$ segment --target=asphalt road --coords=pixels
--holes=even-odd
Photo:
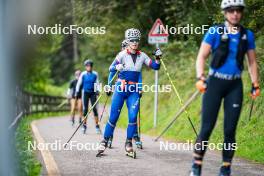
[[[160,149],[161,142],[153,142],[154,137],[143,135],[142,136],[144,150],[136,149],[137,154],[137,158],[135,159],[130,158],[125,155],[124,147],[124,143],[126,135],[126,131],[122,129],[116,129],[113,145],[113,148],[105,150],[105,155],[100,158],[96,157],[96,144],[102,140],[102,136],[97,134],[96,135],[93,118],[89,118],[88,125],[87,134],[84,135],[80,129],[72,140],[74,145],[78,143],[80,149],[85,146],[81,144],[86,144],[86,149],[80,150],[76,147],[72,146],[72,150],[61,150],[57,151],[49,149],[56,163],[61,175],[67,175],[112,176],[110,175],[117,176],[131,175],[140,176],[151,176],[155,175],[164,176],[187,176],[189,172],[192,158],[192,152],[190,151],[168,150]],[[69,121],[69,117],[53,117],[36,121],[36,126],[38,129],[40,134],[46,143],[51,143],[58,142],[65,143],[77,126],[72,127]],[[239,159],[235,159],[232,168],[234,176],[264,176],[264,166]],[[203,176],[210,176],[217,175],[221,162],[221,154],[217,152],[207,152],[204,163],[203,172]],[[46,174],[45,168],[43,170],[42,175]],[[174,142],[172,145],[175,146]]]

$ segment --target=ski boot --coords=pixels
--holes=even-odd
[[[96,134],[101,134],[101,130],[99,125],[96,125]]]
[[[133,149],[132,140],[126,140],[125,146],[126,156],[128,156],[134,159],[136,158],[136,153]]]
[[[222,166],[220,169],[220,171],[219,176],[230,176],[231,174],[231,167],[229,166]]]
[[[85,124],[83,124],[83,129],[82,127],[83,133],[84,134],[86,134],[87,125]]]
[[[83,123],[82,122],[82,117],[80,117],[79,120],[79,124]]]
[[[192,168],[190,174],[190,176],[201,176],[201,171],[202,169],[201,165],[200,165],[193,163]]]
[[[135,136],[134,138],[136,146],[138,147],[136,148],[143,149],[142,143],[139,136]]]
[[[96,157],[98,157],[102,156],[102,155],[107,147],[108,142],[109,141],[105,139],[101,141],[98,148],[98,154],[97,152]]]
[[[110,137],[108,141],[108,148],[112,148],[112,145],[113,137]]]

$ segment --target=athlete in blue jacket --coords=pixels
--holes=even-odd
[[[192,168],[190,176],[200,176],[201,174],[203,159],[210,136],[216,123],[218,114],[222,101],[224,105],[224,135],[222,161],[223,159],[222,165],[220,169],[219,176],[231,176],[231,165],[234,154],[237,147],[235,136],[236,134],[236,129],[239,119],[241,111],[243,98],[243,86],[241,76],[244,67],[243,64],[245,55],[247,55],[249,72],[251,77],[252,84],[251,95],[253,99],[260,95],[260,88],[258,82],[258,75],[256,58],[254,33],[240,25],[240,21],[242,18],[245,5],[244,0],[223,0],[221,6],[226,20],[224,24],[211,27],[205,35],[197,58],[196,67],[198,81],[197,81],[196,85],[199,90],[204,93],[202,103],[202,111],[201,128],[198,137],[197,137],[194,151]],[[204,74],[205,62],[210,53],[212,51],[212,58],[209,71],[209,77],[207,81]]]
[[[107,145],[109,139],[112,135],[124,103],[125,100],[127,105],[128,111],[128,118],[127,137],[125,147],[126,152],[133,152],[132,141],[133,136],[135,132],[137,125],[137,117],[139,105],[139,100],[140,96],[139,93],[138,82],[140,74],[143,64],[157,71],[160,67],[159,59],[162,54],[158,48],[155,52],[156,60],[151,60],[145,53],[138,50],[138,47],[140,39],[140,30],[132,28],[125,31],[125,39],[129,40],[129,45],[127,49],[120,52],[116,57],[109,69],[109,72],[118,71],[118,79],[115,85],[112,101],[111,108],[110,117],[106,125],[104,133],[104,138],[100,144],[98,152],[103,153]]]
[[[90,98],[91,106],[96,102],[97,96],[99,93],[99,80],[97,72],[93,71],[93,62],[90,60],[86,60],[84,63],[84,65],[86,69],[86,71],[82,72],[78,80],[76,88],[76,94],[79,94],[80,90],[81,91],[83,91],[82,99],[83,103],[83,116],[85,117],[87,115],[89,107],[89,100]],[[96,133],[100,134],[101,132],[98,120],[98,113],[97,106],[98,105],[94,106],[93,110],[96,126]],[[85,122],[83,124],[83,131],[85,134],[87,126],[86,125],[86,119]],[[81,89],[81,84],[82,86],[82,90]]]

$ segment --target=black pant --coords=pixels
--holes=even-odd
[[[222,100],[224,100],[224,138],[223,157],[223,162],[231,162],[234,155],[235,150],[235,141],[236,143],[235,137],[237,124],[240,116],[243,98],[243,87],[241,79],[233,80],[225,80],[217,78],[211,76],[208,80],[208,87],[206,92],[203,97],[202,104],[202,114],[201,129],[198,137],[196,143],[200,144],[204,141],[206,143],[209,139],[216,122],[218,114],[221,104]],[[203,147],[199,147],[195,149],[195,153],[199,154],[199,155],[203,156],[206,150],[206,147],[202,148]]]
[[[89,100],[90,98],[91,106],[93,106],[97,99],[97,94],[94,92],[84,92],[83,97],[83,115],[86,116],[88,112],[89,104]],[[97,105],[95,105],[93,109],[94,116],[98,117]]]

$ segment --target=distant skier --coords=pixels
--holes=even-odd
[[[71,109],[71,121],[73,126],[75,122],[75,117],[77,111],[79,115],[79,123],[81,122],[82,118],[82,103],[81,98],[82,96],[80,91],[79,94],[77,94],[75,93],[76,87],[78,81],[79,75],[80,77],[81,72],[81,71],[79,70],[75,71],[75,79],[70,82],[69,87],[67,93],[68,98],[70,99]]]
[[[83,103],[83,115],[84,117],[87,115],[89,107],[89,99],[92,105],[96,102],[97,96],[99,93],[98,87],[99,81],[99,80],[97,72],[93,71],[93,62],[90,60],[86,60],[84,63],[84,65],[86,69],[86,71],[82,72],[78,80],[76,88],[76,95],[80,94],[81,90],[83,93],[82,99]],[[102,133],[101,132],[98,119],[98,113],[97,106],[94,106],[93,110],[95,122],[96,126],[95,126],[97,135],[98,134]],[[86,126],[87,121],[87,117],[85,121],[83,124],[83,133],[86,133],[87,125]],[[82,91],[81,88],[81,84],[82,86]]]

